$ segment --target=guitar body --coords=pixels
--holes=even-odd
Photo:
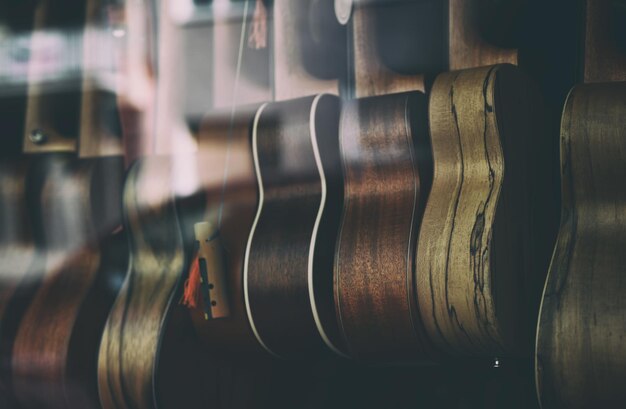
[[[185,266],[185,259],[174,206],[172,189],[173,159],[156,157],[139,161],[130,169],[125,182],[123,197],[125,226],[130,237],[131,262],[122,288],[109,315],[100,347],[98,362],[98,385],[102,406],[106,408],[149,408],[156,407],[155,379],[157,367],[158,355],[168,311],[178,282]]]
[[[536,378],[539,397],[544,409],[560,408],[621,407],[626,399],[624,384],[626,377],[626,322],[624,318],[626,310],[626,279],[624,275],[626,232],[626,195],[623,182],[626,177],[625,153],[626,82],[577,85],[570,93],[565,106],[561,127],[562,213],[560,230],[545,288],[537,332],[536,357]]]
[[[12,354],[12,381],[15,394],[22,407],[95,408],[99,407],[96,386],[96,354],[107,313],[115,296],[115,276],[123,272],[126,265],[124,239],[118,238],[106,241],[102,249],[94,243],[120,224],[119,200],[122,172],[121,157],[86,162],[58,156],[50,160],[41,195],[41,213],[46,256],[42,280],[21,320],[15,337]]]
[[[414,273],[416,261],[414,251],[421,218],[432,179],[432,163],[427,131],[427,101],[425,95],[418,92],[363,98],[344,103],[340,131],[340,140],[345,179],[344,207],[335,258],[335,299],[342,332],[352,357],[365,361],[386,362],[427,361],[432,359],[433,353],[420,320],[415,290]]]
[[[532,242],[550,233],[538,223],[545,213],[541,205],[544,180],[550,171],[542,159],[547,148],[540,99],[531,83],[514,66],[498,65],[442,74],[437,78],[431,92],[429,114],[434,166],[433,186],[427,203],[417,246],[417,290],[420,311],[430,338],[440,349],[452,354],[491,357],[524,353],[530,350],[530,334],[527,313],[533,293],[531,286],[540,270],[534,268]]]
[[[321,94],[316,96],[268,104],[257,112],[253,134],[253,153],[259,192],[259,204],[248,241],[244,269],[244,292],[250,324],[260,344],[272,354],[286,358],[309,357],[322,350],[325,344],[339,353],[341,348],[332,293],[332,270],[334,249],[342,202],[342,187],[338,144],[339,100],[336,96]]]

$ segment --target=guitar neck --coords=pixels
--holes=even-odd
[[[603,0],[597,1],[587,0],[585,4],[584,37],[583,81],[587,83],[597,82],[626,81],[626,41],[623,37],[626,24],[626,4],[619,0]]]
[[[498,15],[499,10],[495,9],[492,21],[480,21],[478,15],[480,11],[479,6],[483,0],[448,0],[449,34],[449,66],[451,70],[455,70],[505,63],[517,65],[519,61],[518,50],[513,47],[507,48],[490,43],[481,32],[489,29],[489,27],[480,27],[480,23],[487,25],[492,24],[499,18],[505,18],[502,14]],[[520,1],[511,0],[512,4]],[[481,10],[484,14],[487,10]]]
[[[331,1],[321,0],[275,0],[272,7],[273,67],[273,81],[274,99],[279,101],[322,93],[339,94],[339,77],[344,73],[345,51],[345,30],[335,18]]]
[[[443,19],[443,1],[409,2],[378,2],[364,2],[355,4],[350,23],[351,29],[351,44],[353,65],[351,74],[353,78],[352,83],[354,97],[374,96],[409,91],[425,91],[425,75],[439,72],[445,67]],[[407,42],[406,38],[414,39]]]

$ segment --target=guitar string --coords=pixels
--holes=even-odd
[[[231,154],[232,137],[236,112],[237,100],[237,95],[239,84],[243,54],[245,33],[247,29],[247,24],[249,5],[250,0],[245,0],[244,4],[241,29],[239,41],[237,58],[235,79],[233,89],[227,145],[226,158],[220,198],[220,204],[218,209],[217,224],[215,235],[218,236],[222,225],[223,213],[225,202],[225,196],[229,173]]]

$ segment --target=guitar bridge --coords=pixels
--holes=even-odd
[[[230,316],[230,304],[227,293],[225,272],[224,267],[223,254],[220,243],[219,231],[209,222],[201,222],[194,225],[194,232],[197,243],[198,259],[201,281],[201,292],[203,300],[205,320],[211,319],[224,318]]]

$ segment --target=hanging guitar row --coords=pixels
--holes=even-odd
[[[626,191],[622,182],[626,176],[626,4],[621,0],[581,0],[567,13],[569,25],[551,41],[535,0],[248,0],[178,1],[43,0],[30,7],[32,36],[18,153],[7,153],[0,165],[0,406],[8,408],[235,408],[348,407],[354,393],[364,396],[354,407],[496,408],[514,399],[462,396],[473,387],[498,390],[496,380],[462,379],[510,365],[500,389],[516,390],[520,407],[565,408],[621,407],[626,399]],[[50,33],[69,27],[85,27],[71,61],[98,59],[98,50],[111,54],[111,72],[74,71],[61,88],[42,67]],[[413,377],[387,373],[389,367],[421,376],[415,396],[400,398],[395,390]],[[553,55],[544,51],[574,33],[580,35]],[[446,379],[458,388],[451,396],[432,390]],[[551,68],[557,57],[571,63],[560,74]],[[358,383],[370,376],[378,395]],[[561,3],[545,7],[559,16]]]

